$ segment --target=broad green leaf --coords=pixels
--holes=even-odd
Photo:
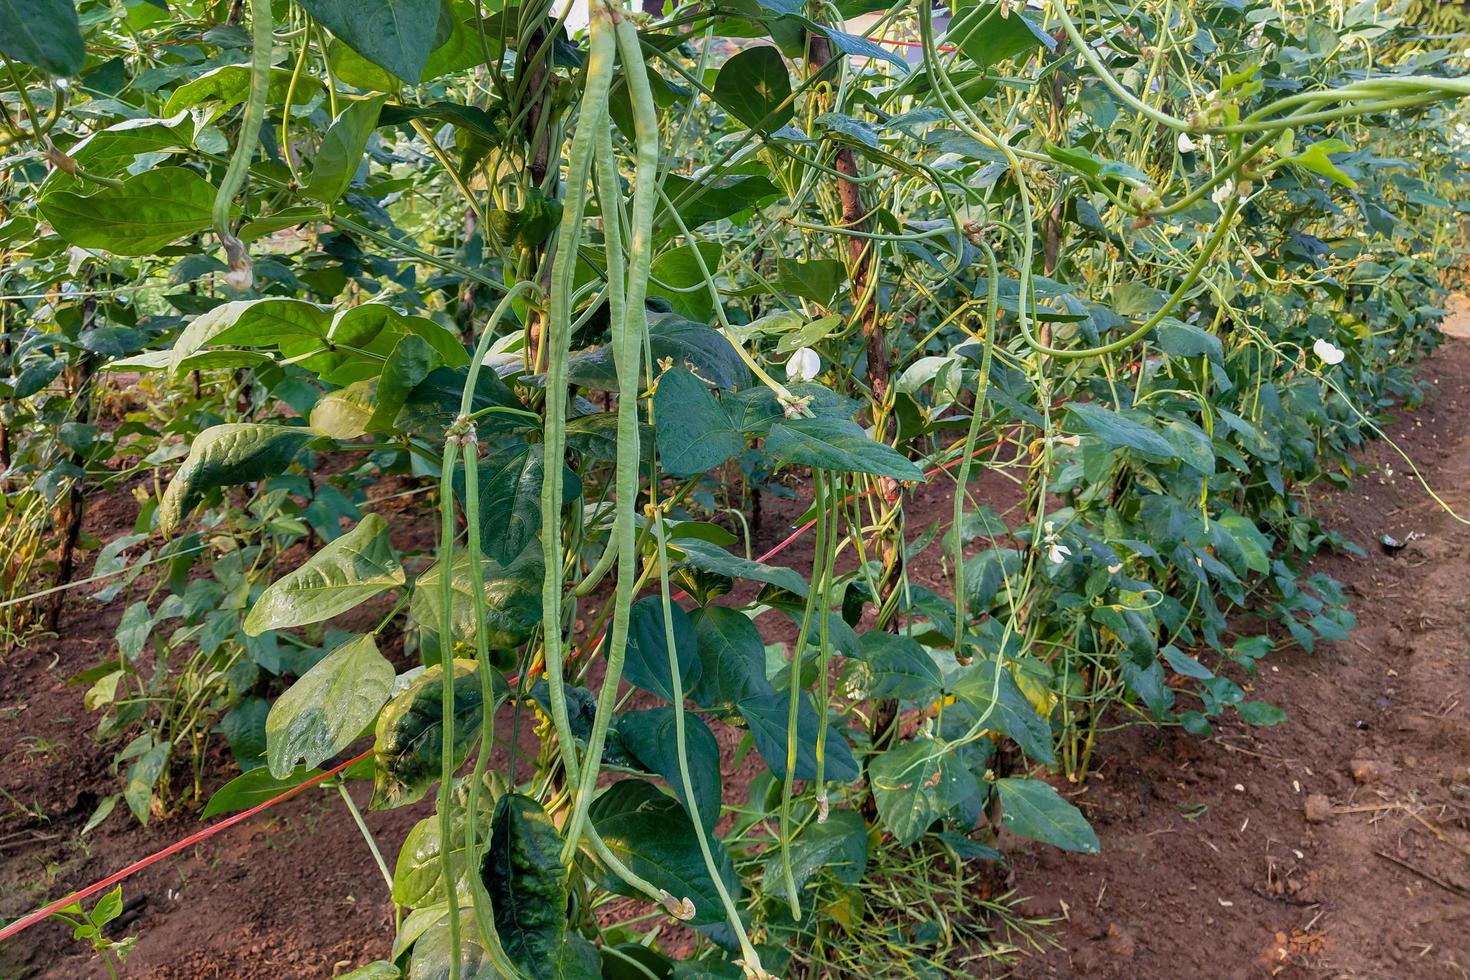
[[[233,64],[218,67],[200,74],[174,90],[165,104],[163,114],[170,117],[185,110],[209,103],[218,103],[214,111],[221,113],[247,100],[251,82],[251,66],[243,64]],[[294,91],[292,87],[293,73],[289,68],[277,68],[271,70],[267,103],[284,107],[289,91],[293,106],[305,106],[323,90],[322,82],[307,72],[296,77]]]
[[[279,780],[288,777],[299,762],[311,768],[339,753],[365,730],[387,700],[396,676],[392,664],[380,653],[371,634],[355,637],[340,645],[305,673],[272,705],[266,722],[267,760],[271,774]]]
[[[441,19],[441,0],[299,0],[302,7],[344,43],[368,60],[410,84],[418,83],[435,42]]]
[[[784,421],[773,425],[764,445],[765,451],[782,463],[835,471],[865,473],[908,481],[922,481],[925,475],[917,466],[890,447],[871,439],[858,424],[845,419],[816,417]]]
[[[700,679],[687,696],[697,704],[708,709],[731,707],[749,697],[776,694],[765,674],[764,642],[758,629],[749,617],[739,610],[720,606],[708,606],[695,610],[691,615],[701,666]]]
[[[946,33],[947,39],[958,46],[967,57],[982,69],[1039,48],[1055,50],[1056,41],[1023,12],[1025,8],[1007,8],[1005,4],[965,2],[957,5],[955,17]]]
[[[1358,183],[1331,160],[1329,154],[1352,151],[1354,147],[1340,139],[1333,138],[1314,142],[1300,152],[1284,157],[1285,161],[1324,177],[1346,188],[1353,190],[1358,189]]]
[[[442,751],[445,747],[442,714],[446,695],[443,666],[437,663],[423,671],[406,689],[394,697],[378,716],[374,749],[375,785],[371,809],[388,809],[416,802],[439,778]],[[453,757],[457,768],[478,738],[483,713],[481,689],[477,676],[478,666],[475,661],[454,660],[454,709]]]
[[[982,660],[963,670],[952,682],[953,693],[973,706],[986,727],[1001,732],[1017,742],[1027,755],[1040,762],[1055,764],[1051,729],[1047,722],[1036,713],[1007,667],[999,667],[994,660]]]
[[[691,372],[676,367],[660,376],[653,398],[656,436],[662,471],[679,478],[694,476],[711,470],[739,454],[745,447],[744,436],[734,428],[726,412],[703,382]]]
[[[1084,853],[1099,853],[1100,845],[1095,833],[1077,808],[1062,798],[1053,787],[1043,781],[1014,777],[996,779],[995,786],[1000,798],[1002,824],[1011,833],[1050,844],[1065,850]]]
[[[186,460],[175,474],[160,502],[158,514],[160,528],[165,535],[171,535],[207,492],[215,488],[239,485],[282,472],[314,434],[305,428],[257,423],[228,423],[208,428],[194,438]]]
[[[716,276],[723,252],[721,246],[714,242],[700,242],[695,245],[681,244],[657,256],[653,261],[649,294],[666,300],[677,314],[695,321],[706,322],[714,316],[713,301],[705,284],[704,269]]]
[[[0,0],[0,53],[15,61],[41,68],[55,76],[73,76],[79,74],[84,66],[86,55],[74,0]]]
[[[761,175],[711,176],[693,177],[670,173],[665,179],[664,189],[686,227],[693,229],[709,222],[731,217],[758,205],[766,203],[780,196],[780,191],[768,177]],[[660,212],[661,227],[667,229],[675,228],[664,207]]]
[[[678,801],[663,794],[650,783],[627,778],[606,789],[592,804],[589,815],[608,849],[634,872],[679,900],[691,900],[695,913],[688,923],[693,926],[712,925],[725,920],[717,890],[703,861],[694,826]],[[710,844],[721,879],[733,899],[739,904],[742,884],[726,851],[716,838]],[[611,873],[599,868],[602,886],[619,894],[643,897]]]
[[[171,368],[175,373],[182,370],[182,361],[201,351],[217,346],[276,347],[287,341],[307,341],[319,344],[324,340],[332,318],[329,312],[314,304],[299,300],[272,298],[260,300],[236,301],[223,304],[193,319],[175,341],[172,350],[173,360]]]
[[[757,749],[776,779],[784,779],[787,771],[790,691],[782,690],[775,693],[746,697],[736,706],[749,727]],[[802,692],[798,703],[797,744],[795,779],[814,780],[817,774],[816,746],[818,737],[819,717],[807,694]],[[825,748],[824,778],[831,782],[848,783],[857,778],[859,770],[840,723],[829,723]]]
[[[860,636],[861,659],[851,659],[844,679],[854,698],[887,698],[921,701],[931,700],[939,694],[943,679],[938,666],[924,647],[910,637],[876,630]]]
[[[624,663],[624,678],[628,683],[659,696],[669,703],[678,703],[680,699],[675,697],[662,600],[659,596],[650,595],[633,603],[630,612],[629,630]],[[673,644],[683,694],[688,697],[700,679],[701,667],[693,625],[688,616],[677,604],[670,608],[674,630]],[[603,643],[603,651],[606,656],[608,643]]]
[[[703,720],[693,713],[686,713],[684,719],[686,754],[694,798],[692,807],[685,795],[679,760],[675,708],[665,706],[623,714],[618,721],[618,733],[623,746],[643,767],[664,778],[689,814],[696,811],[707,832],[712,832],[719,818],[722,805],[722,789],[720,749],[715,737]]]
[[[486,557],[499,564],[508,564],[536,540],[541,528],[540,496],[543,472],[544,444],[512,443],[486,456],[478,463],[479,503],[479,521],[481,529],[481,549]],[[570,468],[563,467],[563,501],[568,505],[581,495],[581,481]],[[463,469],[455,469],[454,489],[463,506],[466,489]]]
[[[563,980],[557,962],[567,929],[568,875],[561,859],[562,837],[538,801],[517,793],[507,793],[498,799],[492,820],[491,838],[479,870],[493,907],[496,930],[510,960],[529,977],[539,980]]]
[[[717,75],[713,91],[716,101],[747,127],[770,132],[790,122],[794,113],[790,100],[792,92],[788,67],[776,47],[761,45],[744,50],[725,62]]]
[[[243,624],[247,634],[258,635],[267,630],[289,628],[324,621],[349,610],[384,591],[405,584],[405,575],[389,541],[387,522],[378,514],[368,514],[353,530],[330,542],[298,568],[272,583],[255,602]]]
[[[1287,720],[1287,713],[1279,707],[1260,701],[1242,701],[1234,706],[1242,719],[1252,726],[1264,727],[1277,725]]]
[[[128,769],[123,797],[134,817],[142,824],[146,825],[151,814],[154,788],[168,763],[172,748],[172,743],[165,741],[154,744],[139,756]]]
[[[487,17],[484,32],[476,22],[476,5],[465,0],[446,0],[441,16],[451,21],[452,27],[442,42],[430,52],[417,81],[423,83],[446,74],[475,66],[484,62],[487,50],[492,58],[498,60],[502,53],[499,33]],[[327,48],[328,61],[338,81],[360,89],[396,93],[402,84],[390,73],[339,40],[334,40]],[[444,35],[445,20],[441,20],[435,40]]]
[[[1175,450],[1160,433],[1129,416],[1092,402],[1072,402],[1065,406],[1072,418],[1083,426],[1083,430],[1097,436],[1108,449],[1126,448],[1140,453],[1152,461],[1165,462],[1175,457]]]
[[[954,755],[948,744],[932,738],[918,738],[892,746],[868,761],[869,780],[880,818],[899,846],[908,846],[919,840],[937,820],[942,818],[946,810],[939,787],[944,777],[943,762]]]
[[[179,167],[161,167],[127,178],[120,187],[105,187],[87,197],[67,190],[45,195],[38,204],[39,211],[61,238],[73,245],[130,257],[152,254],[178,239],[212,227],[212,208],[216,194],[215,187],[193,170]]]
[[[541,594],[543,566],[540,548],[534,545],[526,548],[509,564],[503,565],[488,558],[482,559],[484,598],[488,644],[493,649],[513,649],[530,638],[542,620]],[[456,551],[452,568],[452,588],[451,627],[455,640],[472,643],[475,633],[475,607],[468,552],[462,549]],[[441,564],[435,563],[417,579],[410,605],[410,615],[416,622],[437,633],[442,623]]]
[[[379,112],[388,96],[381,95],[355,101],[342,110],[332,123],[324,137],[313,164],[312,174],[303,192],[306,196],[331,205],[347,190],[360,165],[369,138],[377,125]]]

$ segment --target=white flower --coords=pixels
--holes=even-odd
[[[1056,543],[1052,543],[1049,548],[1048,553],[1048,560],[1055,564],[1061,564],[1068,560],[1072,554],[1071,549],[1064,545]]]
[[[1319,338],[1314,342],[1313,351],[1322,362],[1328,365],[1335,365],[1342,362],[1344,358],[1344,352],[1325,339]]]
[[[785,368],[788,380],[795,382],[804,382],[813,380],[821,371],[821,360],[817,352],[810,348],[803,347],[796,350],[786,363]]]
[[[1177,139],[1177,147],[1179,152],[1185,154],[1196,152],[1198,145],[1192,140],[1188,133],[1180,132]]]
[[[1211,195],[1211,199],[1219,208],[1224,208],[1229,201],[1235,196],[1236,192],[1235,183],[1233,179],[1226,179]]]
[[[1108,572],[1112,574],[1116,574],[1122,571],[1123,565],[1120,561],[1119,563],[1115,563],[1108,566]]]

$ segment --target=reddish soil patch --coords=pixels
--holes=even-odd
[[[1012,841],[1016,886],[1036,914],[1060,917],[1054,949],[1018,961],[1019,976],[1200,977],[1464,977],[1470,969],[1470,898],[1470,813],[1470,598],[1470,533],[1429,500],[1389,445],[1377,443],[1363,457],[1364,474],[1352,491],[1322,499],[1322,515],[1367,551],[1367,557],[1327,556],[1316,567],[1347,583],[1360,624],[1352,640],[1309,656],[1295,651],[1269,657],[1251,695],[1287,708],[1290,722],[1268,730],[1223,723],[1209,740],[1141,728],[1105,735],[1095,753],[1097,772],[1073,797],[1098,827],[1105,853],[1084,858]],[[387,953],[394,927],[386,890],[367,850],[335,794],[312,791],[127,881],[124,933],[141,936],[124,974],[138,979],[327,977]],[[117,787],[109,749],[96,744],[82,693],[64,679],[107,655],[120,609],[72,598],[60,638],[40,640],[0,660],[0,911],[11,918],[198,829],[196,817],[180,812],[140,828],[119,812],[84,839],[78,833],[99,798]],[[1443,497],[1463,514],[1470,509],[1470,344],[1453,340],[1424,365],[1435,390],[1424,407],[1390,430]],[[60,925],[47,923],[0,948],[0,978],[103,976]],[[409,826],[432,809],[428,803],[366,817],[390,864]],[[132,526],[132,499],[121,493],[88,506],[88,530],[106,541]],[[910,512],[910,537],[947,515],[952,484],[938,479]],[[776,544],[805,504],[768,500],[756,550]],[[1017,490],[1003,479],[987,477],[978,495],[1003,510]],[[1378,549],[1381,533],[1404,537],[1422,534],[1394,557]],[[804,539],[782,556],[793,567],[810,568],[810,541]],[[914,570],[922,583],[947,591],[938,561]],[[762,622],[772,640],[790,638],[794,629],[773,616]],[[727,798],[738,799],[749,771],[726,773]],[[220,784],[234,772],[223,760],[211,770]]]

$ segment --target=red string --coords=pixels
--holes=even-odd
[[[371,749],[251,808],[219,821],[136,862],[95,883],[26,916],[0,929],[1,943],[71,904],[89,897],[160,861],[278,804],[323,781],[372,755]]]

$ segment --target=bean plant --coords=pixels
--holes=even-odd
[[[1286,712],[1248,695],[1257,663],[1276,646],[1342,639],[1354,623],[1338,584],[1306,567],[1319,548],[1352,546],[1313,516],[1315,495],[1353,473],[1352,453],[1394,409],[1424,397],[1413,366],[1437,341],[1445,274],[1455,265],[1463,171],[1454,135],[1465,60],[1392,6],[1299,0],[1108,1],[698,0],[636,9],[618,0],[33,0],[0,5],[5,203],[5,423],[45,418],[74,468],[122,454],[141,511],[134,532],[102,550],[99,601],[129,597],[115,657],[83,676],[128,769],[121,797],[141,820],[162,809],[174,767],[204,786],[207,735],[225,733],[243,772],[212,796],[206,815],[243,809],[310,779],[364,738],[372,756],[329,782],[363,835],[396,909],[392,953],[352,974],[370,978],[958,975],[1027,939],[1005,888],[1005,850],[1019,838],[1090,854],[1099,838],[1064,788],[1087,777],[1099,733],[1137,723],[1207,734],[1222,716],[1277,725]],[[392,862],[363,822],[356,782],[371,781],[370,808],[425,807]],[[115,426],[67,408],[118,384],[144,396]],[[804,532],[810,566],[759,547]],[[58,470],[8,469],[55,502]],[[946,928],[926,928],[893,895],[935,907]],[[1242,633],[1228,614],[1248,605],[1262,622]]]

